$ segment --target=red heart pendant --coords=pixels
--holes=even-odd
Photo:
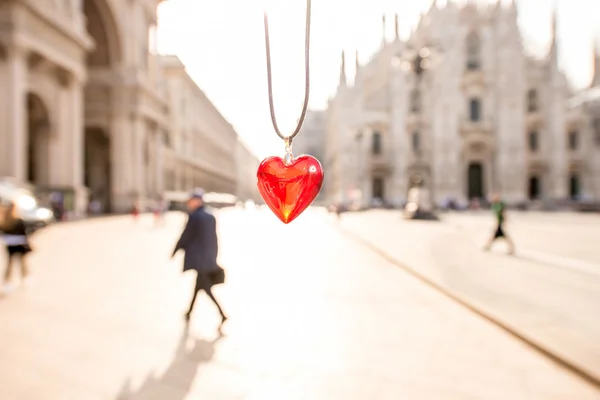
[[[288,224],[301,214],[312,202],[320,191],[324,177],[321,165],[317,159],[308,155],[301,155],[293,160],[289,165],[285,164],[282,158],[274,156],[264,159],[259,166],[257,173],[258,182],[257,184],[259,192],[266,203],[282,222]]]

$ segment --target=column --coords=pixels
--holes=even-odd
[[[155,185],[156,191],[159,196],[163,194],[164,188],[164,176],[165,172],[164,159],[164,146],[163,133],[160,127],[155,127],[154,137],[155,143]]]
[[[27,69],[24,50],[16,47],[11,47],[3,51],[3,56],[0,60],[0,78],[1,85],[0,98],[0,141],[3,154],[8,155],[0,160],[0,175],[12,176],[24,181],[26,180],[27,152],[26,109],[26,91]]]
[[[77,82],[72,75],[63,75],[57,70],[56,89],[58,93],[56,107],[49,104],[52,124],[49,134],[51,135],[50,146],[51,162],[49,166],[49,186],[74,187],[83,185],[83,165],[84,161],[83,154],[83,119],[82,96],[83,88],[81,82]]]
[[[84,186],[85,146],[84,137],[85,132],[84,121],[84,86],[82,77],[59,68],[57,72],[57,79],[59,94],[59,107],[55,108],[57,122],[55,123],[51,132],[53,138],[51,162],[49,168],[51,172],[50,181],[51,185],[61,186],[73,190],[73,210],[74,216],[79,217],[85,215],[89,200],[89,192]]]
[[[360,142],[360,167],[361,172],[360,189],[362,193],[361,200],[361,206],[368,206],[372,199],[372,192],[371,188],[372,176],[370,164],[371,154],[372,129],[367,129],[363,131],[363,136]]]
[[[391,83],[391,91],[392,109],[390,115],[390,135],[392,142],[393,155],[391,160],[393,168],[392,175],[392,184],[390,190],[390,199],[394,205],[398,206],[403,203],[406,198],[408,189],[407,184],[408,179],[406,173],[408,166],[409,147],[406,126],[407,111],[406,94],[407,83],[403,74],[397,71],[395,71]]]
[[[153,197],[155,194],[155,166],[155,143],[153,135],[153,131],[147,124],[146,126],[145,148],[147,149],[147,162],[145,163],[146,191],[149,196]]]
[[[146,127],[142,117],[139,117],[134,120],[133,142],[134,140],[133,151],[133,169],[134,173],[133,178],[133,186],[136,197],[141,200],[145,199],[146,195],[146,176],[145,155]]]
[[[128,212],[132,205],[134,200],[132,194],[132,186],[133,164],[131,160],[132,147],[131,142],[132,136],[130,118],[123,112],[118,112],[113,115],[110,126],[111,189],[111,211],[116,212]]]

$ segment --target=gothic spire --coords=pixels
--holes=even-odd
[[[345,66],[345,52],[343,49],[341,56],[340,78],[339,81],[340,86],[346,86],[347,81],[346,77]]]
[[[553,10],[552,19],[552,39],[549,57],[553,64],[557,64],[558,60],[558,56],[557,33],[557,8],[555,3]]]
[[[396,13],[394,17],[394,23],[395,35],[395,39],[398,40],[399,38],[399,23],[398,14]]]
[[[382,19],[382,45],[385,45],[387,41],[386,40],[386,16],[387,15],[383,14]]]

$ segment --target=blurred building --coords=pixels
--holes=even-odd
[[[0,10],[0,147],[0,176],[11,176],[34,184],[40,192],[62,192],[67,210],[84,213],[89,200],[97,200],[106,211],[128,211],[135,201],[158,197],[166,190],[201,185],[210,190],[236,193],[236,169],[233,155],[238,136],[185,73],[177,60],[161,58],[151,46],[157,22],[156,7],[163,0],[82,0],[68,1],[16,0],[2,3]]]
[[[170,111],[170,143],[166,168],[172,179],[168,190],[185,191],[193,187],[201,187],[210,192],[235,194],[237,184],[235,151],[237,147],[238,137],[230,123],[226,121],[200,88],[194,82],[187,73],[184,66],[176,56],[162,56],[162,62],[167,89],[167,95]]]
[[[325,111],[313,110],[308,110],[303,124],[301,130],[292,143],[293,153],[296,156],[304,154],[308,154],[318,159],[323,165],[324,161],[325,136],[324,135],[326,119]],[[324,198],[325,191],[324,186],[316,200],[320,200]],[[324,184],[325,186],[327,178],[325,178]]]
[[[498,191],[509,203],[520,203],[536,199],[564,199],[585,196],[600,199],[596,170],[591,167],[599,157],[583,146],[590,141],[591,130],[586,129],[584,116],[576,110],[569,109],[567,100],[573,92],[558,65],[558,46],[554,35],[546,58],[536,59],[526,53],[517,23],[518,11],[514,1],[504,6],[499,0],[496,4],[480,5],[471,2],[461,5],[451,2],[442,8],[435,1],[406,41],[399,39],[397,17],[395,21],[396,38],[389,42],[383,35],[381,50],[365,65],[356,64],[357,71],[353,84],[347,83],[344,54],[337,92],[328,104],[325,133],[326,138],[324,164],[327,179],[326,194],[328,201],[347,201],[359,191],[365,204],[377,198],[394,205],[404,201],[413,179],[419,176],[437,204],[448,198],[464,202],[472,198],[485,198]],[[577,148],[572,147],[571,140],[577,141]],[[551,25],[556,32],[556,17]]]
[[[583,124],[582,133],[575,131],[569,133],[568,140],[569,149],[573,163],[578,163],[580,168],[586,168],[589,172],[589,180],[588,184],[591,190],[582,192],[582,200],[586,201],[593,200],[597,201],[600,200],[600,48],[596,42],[593,57],[594,62],[593,77],[590,87],[572,98],[569,103],[571,113],[585,116],[585,123]],[[572,182],[573,185],[578,182]]]
[[[117,2],[110,0],[93,0],[58,2],[20,0],[2,3],[0,18],[3,22],[0,32],[0,121],[0,147],[7,156],[0,158],[0,173],[33,183],[42,190],[62,191],[68,206],[80,212],[84,211],[89,196],[102,202],[105,209],[129,209],[137,196],[160,192],[163,184],[160,163],[162,145],[168,126],[167,112],[157,67],[158,60],[149,47],[149,33],[156,24],[156,0]]]
[[[262,202],[260,195],[257,188],[257,171],[259,164],[258,158],[252,153],[241,139],[238,139],[235,153],[236,161],[237,187],[235,194],[239,201],[253,200],[255,202]]]

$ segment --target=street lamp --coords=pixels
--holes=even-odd
[[[417,50],[410,48],[406,49],[405,53],[398,53],[392,58],[391,63],[394,68],[399,68],[405,71],[413,71],[419,80],[425,71],[432,68],[432,61],[437,55],[441,53],[435,46],[425,46]]]

